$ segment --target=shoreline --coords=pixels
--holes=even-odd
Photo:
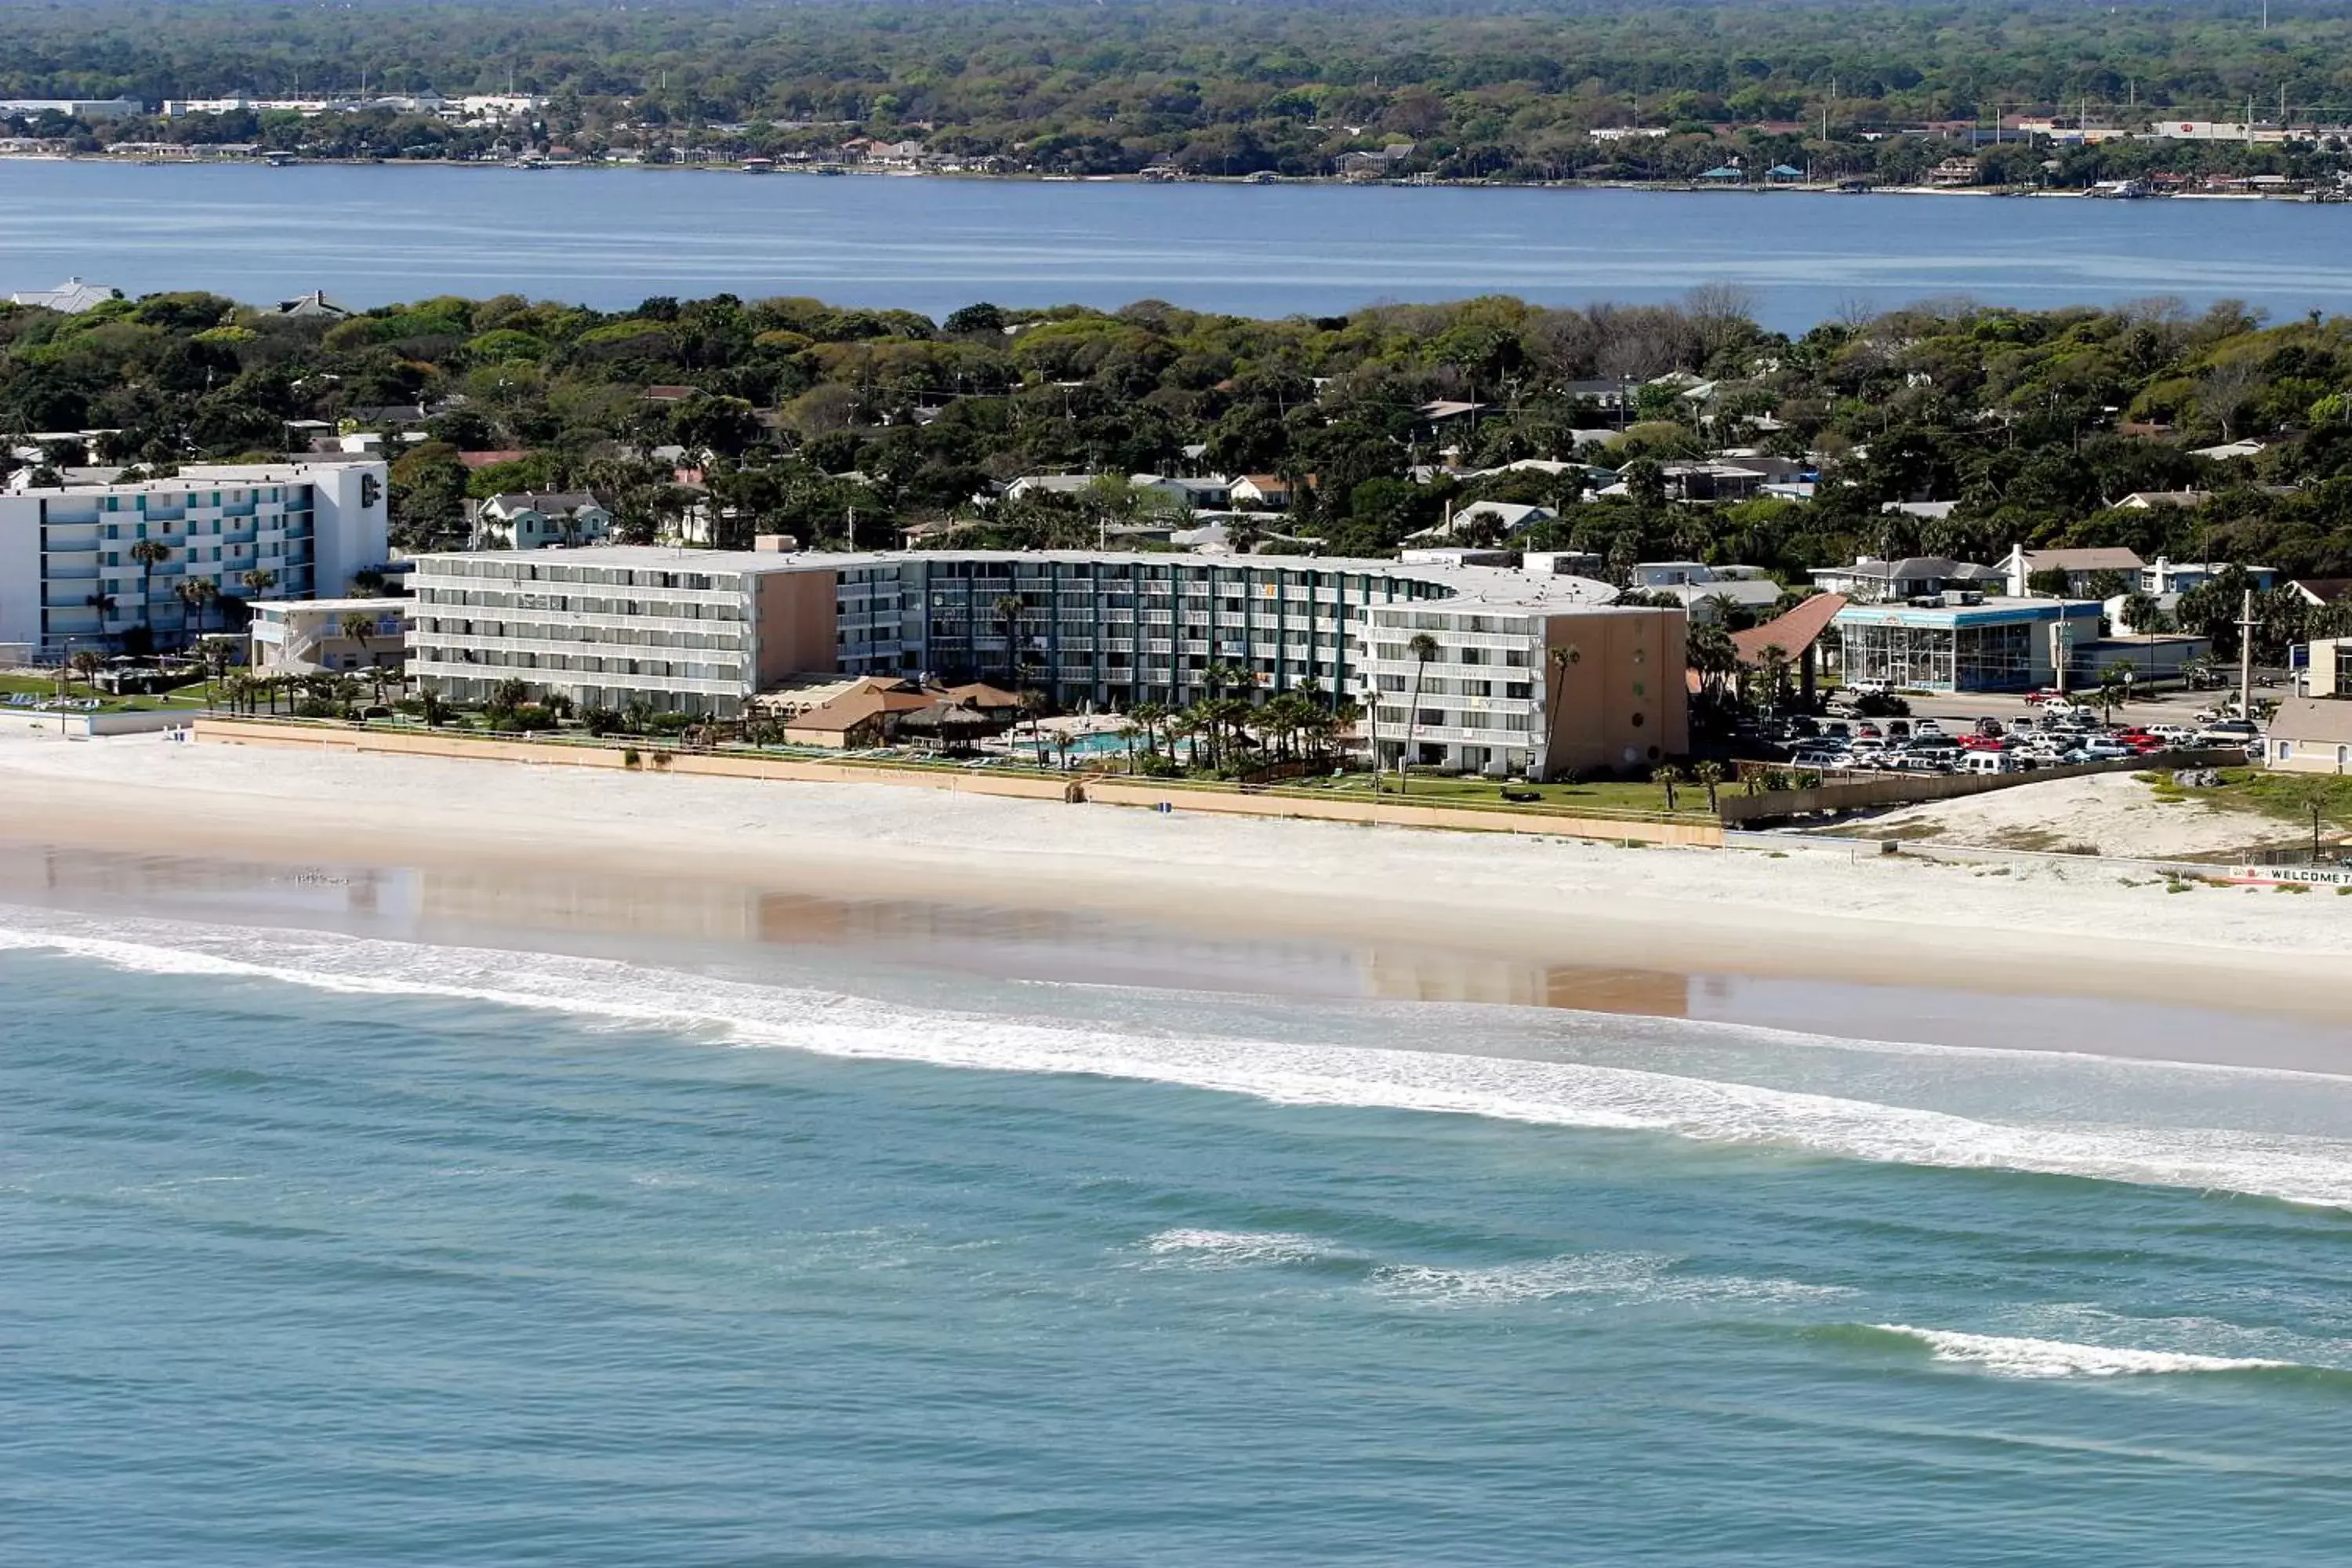
[[[1284,188],[1480,190],[1504,192],[1621,192],[1670,195],[1861,196],[2105,200],[2089,189],[1998,186],[1887,185],[1851,191],[1833,180],[1713,186],[1691,182],[1565,179],[1524,181],[1422,178],[1354,180],[1339,175],[1276,175],[1267,181],[1232,175],[1188,174],[1173,179],[1154,179],[1139,173],[1093,174],[804,167],[751,168],[740,163],[661,163],[584,160],[525,165],[511,161],[299,156],[274,165],[267,157],[132,156],[80,153],[0,153],[0,164],[13,162],[199,169],[229,167],[415,168],[516,173],[604,173],[711,174],[919,180],[978,184],[1049,184]],[[2324,206],[2348,205],[2312,194],[2166,192],[2130,199]]]
[[[2057,996],[2352,1021],[2340,959],[2352,955],[2352,916],[2332,900],[2208,888],[2182,897],[2096,866],[1993,875],[1990,868],[1822,852],[1644,848],[1274,820],[1231,820],[847,784],[785,784],[357,754],[310,755],[218,745],[166,745],[142,737],[95,742],[0,741],[0,795],[11,842],[146,856],[238,856],[285,868],[404,865],[446,873],[609,879],[614,887],[686,881],[748,895],[863,902],[916,900],[996,910],[1121,920],[1237,942],[1296,940],[1426,950],[1548,971],[1804,980],[2005,997]]]

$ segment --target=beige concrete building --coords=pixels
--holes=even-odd
[[[2264,742],[2265,763],[2273,771],[2340,774],[2352,773],[2352,700],[2295,698],[2285,700],[2269,723]]]

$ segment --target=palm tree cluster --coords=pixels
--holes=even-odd
[[[1336,755],[1341,741],[1361,719],[1360,709],[1349,699],[1334,702],[1312,679],[1260,704],[1241,692],[1251,681],[1246,672],[1219,662],[1202,672],[1207,695],[1182,709],[1146,702],[1130,709],[1118,733],[1128,743],[1130,771],[1170,773],[1186,765],[1198,773],[1226,775],[1255,772],[1269,766],[1320,763]],[[1183,763],[1178,761],[1178,743],[1186,742]]]
[[[281,701],[287,713],[301,717],[352,718],[361,706],[363,689],[359,675],[330,672],[271,675],[237,669],[217,682],[215,700],[236,713],[279,713]],[[370,671],[375,678],[375,695],[381,700],[385,671]]]

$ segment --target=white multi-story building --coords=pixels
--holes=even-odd
[[[1682,612],[1608,607],[1614,589],[1585,578],[1489,568],[1263,556],[1211,561],[1162,554],[1069,552],[799,554],[618,548],[424,555],[414,562],[409,673],[452,700],[478,702],[509,679],[587,705],[737,716],[758,692],[807,674],[927,675],[1042,690],[1061,705],[1187,704],[1219,689],[1266,695],[1311,686],[1333,696],[1368,697],[1379,678],[1385,709],[1422,678],[1421,712],[1444,715],[1413,740],[1416,757],[1469,769],[1537,773],[1650,761],[1683,748]],[[1424,668],[1411,649],[1423,618],[1442,652]],[[1381,741],[1404,743],[1402,709]],[[1607,718],[1568,717],[1606,699]]]
[[[289,462],[189,466],[170,479],[80,483],[0,495],[0,642],[24,642],[53,656],[83,646],[105,647],[142,626],[166,644],[219,626],[219,601],[330,597],[347,592],[354,573],[383,564],[387,557],[386,466],[382,462]],[[183,584],[208,584],[213,607],[192,606]],[[156,560],[139,560],[142,540],[162,546]]]
[[[262,675],[308,675],[397,668],[405,658],[409,599],[373,597],[275,601],[255,604],[248,631],[248,668]]]

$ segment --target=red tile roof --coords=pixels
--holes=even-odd
[[[1839,611],[1845,607],[1849,600],[1843,595],[1825,594],[1812,595],[1774,620],[1750,629],[1734,633],[1731,637],[1742,665],[1761,665],[1765,648],[1777,645],[1790,659],[1796,659],[1822,636]]]

